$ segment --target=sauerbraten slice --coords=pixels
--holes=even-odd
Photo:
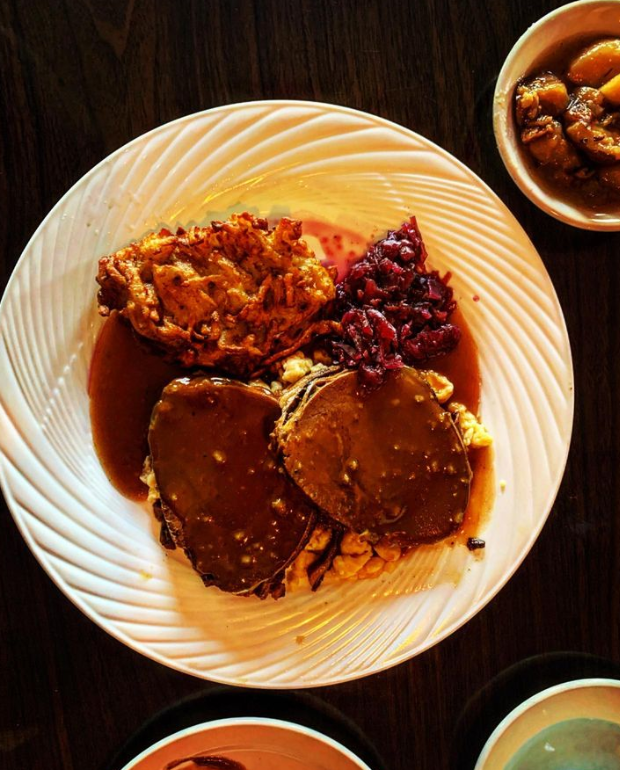
[[[292,391],[276,430],[287,471],[309,498],[333,518],[355,531],[377,538],[386,535],[394,542],[404,546],[436,541],[449,535],[462,521],[468,501],[472,474],[463,442],[450,414],[442,409],[429,386],[413,368],[406,367],[388,373],[384,382],[378,389],[370,391],[362,387],[358,372],[327,371],[321,376],[309,377]]]
[[[174,543],[183,549],[206,585],[215,585],[225,591],[238,594],[279,595],[284,570],[304,546],[314,525],[314,508],[283,471],[270,447],[270,435],[280,414],[279,402],[267,389],[212,377],[178,378],[167,386],[153,412],[149,434],[150,462],[163,516]]]

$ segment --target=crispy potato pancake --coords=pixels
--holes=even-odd
[[[98,297],[100,315],[106,316],[116,309],[131,322],[136,332],[152,341],[171,358],[188,367],[207,366],[238,375],[249,375],[296,350],[316,337],[334,329],[334,322],[327,319],[329,306],[335,296],[335,270],[323,266],[301,238],[301,222],[283,217],[272,230],[266,220],[244,213],[205,228],[179,229],[175,235],[164,229],[100,260],[97,281],[100,286]]]

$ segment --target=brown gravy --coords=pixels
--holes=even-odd
[[[457,534],[457,541],[465,543],[468,538],[477,536],[481,528],[487,521],[496,494],[492,447],[475,450],[468,455],[473,476],[470,488],[470,496],[463,523]]]
[[[138,501],[146,499],[147,488],[140,479],[144,461],[148,453],[147,433],[153,407],[160,397],[163,387],[173,379],[188,373],[179,366],[171,364],[138,340],[131,328],[115,311],[105,323],[97,340],[89,372],[90,417],[96,451],[107,475],[114,487],[128,498]]]
[[[467,323],[460,309],[457,309],[451,316],[450,321],[461,329],[461,338],[456,348],[446,355],[431,360],[427,367],[447,377],[454,384],[454,400],[464,404],[473,414],[478,414],[480,403],[481,380],[477,347]]]
[[[107,475],[114,487],[128,498],[138,501],[146,499],[147,489],[140,478],[144,461],[148,453],[147,436],[152,410],[163,389],[172,379],[189,374],[187,370],[167,362],[157,353],[141,342],[117,313],[113,313],[103,326],[95,347],[89,375],[90,416],[96,451]],[[430,367],[448,377],[455,385],[455,399],[463,403],[474,413],[478,412],[480,400],[480,372],[476,345],[461,311],[457,309],[450,320],[462,329],[462,340],[453,352],[432,362]],[[473,477],[465,520],[458,539],[474,536],[490,510],[495,494],[492,454],[491,449],[480,449],[469,454]]]
[[[478,350],[470,329],[461,311],[458,307],[449,321],[460,327],[462,334],[459,344],[451,353],[431,361],[429,367],[447,377],[454,384],[454,400],[464,404],[472,413],[479,415],[481,384]],[[469,459],[473,477],[470,489],[470,497],[463,524],[458,533],[458,542],[465,541],[470,537],[474,537],[485,522],[495,497],[495,482],[492,447],[473,450],[470,454]]]

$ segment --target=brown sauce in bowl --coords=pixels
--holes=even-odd
[[[562,125],[564,137],[569,147],[581,157],[581,164],[578,168],[571,166],[565,168],[561,161],[539,162],[531,150],[531,145],[524,143],[522,135],[517,141],[520,155],[526,167],[544,192],[551,196],[559,197],[567,203],[606,215],[617,214],[620,209],[620,189],[617,182],[604,181],[600,172],[618,167],[618,162],[596,161],[590,157],[579,142],[567,136],[567,116],[570,110],[564,108],[561,113],[552,115]],[[617,36],[600,34],[571,36],[535,59],[524,76],[516,84],[515,95],[520,84],[531,82],[537,75],[551,74],[558,77],[566,86],[571,104],[575,93],[583,83],[574,82],[568,77],[572,62],[588,47],[605,40],[611,40]],[[611,119],[612,134],[618,130],[618,121],[611,116],[620,111],[620,106],[605,102],[606,119]],[[518,124],[516,100],[513,96],[513,115],[517,138],[521,135],[523,126]],[[599,90],[601,84],[592,82],[592,86]],[[541,117],[547,114],[543,109]]]
[[[235,760],[224,757],[211,755],[207,756],[196,756],[173,761],[165,766],[164,770],[193,770],[196,768],[207,768],[207,770],[246,770],[245,766]]]

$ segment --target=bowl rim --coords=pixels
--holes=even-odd
[[[497,77],[492,106],[492,117],[494,134],[497,148],[505,167],[513,181],[530,201],[547,214],[564,223],[580,229],[595,231],[620,231],[620,208],[617,215],[610,215],[603,219],[596,219],[586,216],[582,208],[546,192],[529,172],[525,163],[520,159],[519,150],[508,136],[506,124],[512,117],[504,117],[511,101],[515,82],[508,78],[508,73],[514,67],[523,46],[535,35],[539,34],[543,28],[561,16],[569,16],[576,11],[583,11],[587,6],[617,8],[620,16],[620,0],[576,0],[559,7],[540,18],[526,29],[513,45],[503,64]]]
[[[529,710],[552,697],[559,694],[576,690],[592,688],[611,688],[620,690],[620,680],[605,678],[595,677],[569,681],[554,685],[536,693],[528,698],[513,709],[500,721],[487,740],[477,760],[474,770],[485,770],[486,763],[492,751],[496,746],[499,740],[507,731],[513,723]]]
[[[147,748],[123,766],[122,770],[136,770],[141,762],[160,749],[170,745],[191,735],[204,732],[210,732],[215,729],[230,727],[268,727],[280,729],[299,734],[321,742],[337,751],[356,765],[361,770],[372,770],[369,766],[349,749],[338,741],[316,730],[297,723],[278,719],[259,717],[233,717],[199,723],[171,734],[161,739]]]

